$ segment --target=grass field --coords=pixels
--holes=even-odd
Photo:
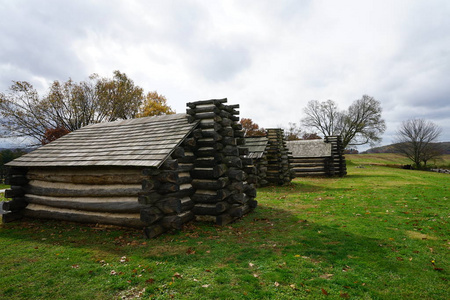
[[[359,161],[349,156],[348,176],[341,178],[315,178],[297,179],[289,186],[258,189],[259,205],[255,211],[230,226],[220,227],[204,224],[191,224],[183,230],[151,240],[144,240],[141,232],[50,221],[29,220],[0,225],[0,299],[132,299],[138,297],[146,299],[410,299],[448,299],[449,291],[450,250],[449,199],[450,176],[445,174],[397,169],[374,165],[383,163],[375,159],[358,156]]]
[[[378,153],[374,154],[358,154],[346,155],[346,159],[354,164],[369,165],[381,165],[397,167],[398,166],[409,165],[413,163],[407,159],[407,158],[398,154],[390,153]],[[450,168],[450,155],[444,155],[440,157],[432,160],[428,162],[428,166],[433,167]]]

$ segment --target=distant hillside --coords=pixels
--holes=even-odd
[[[369,149],[362,153],[398,153],[395,149],[395,147],[393,147],[397,144],[392,144],[390,145],[382,146]],[[444,154],[450,154],[450,142],[442,142],[440,143],[436,143],[439,145],[444,149]]]

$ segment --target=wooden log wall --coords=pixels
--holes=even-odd
[[[3,222],[12,221],[22,216],[36,218],[52,219],[85,223],[96,223],[138,228],[143,228],[147,237],[151,238],[171,229],[180,229],[182,225],[195,217],[192,212],[193,202],[190,197],[193,193],[192,180],[189,172],[193,167],[193,152],[184,149],[192,149],[192,139],[186,139],[182,145],[173,151],[170,159],[166,160],[160,168],[122,168],[118,167],[102,168],[83,167],[61,168],[11,168],[13,175],[9,176],[11,188],[5,191],[5,197],[13,199],[3,204],[3,209],[11,212],[3,216]]]
[[[194,134],[197,138],[197,147],[194,152],[195,159],[193,168],[191,172],[192,182],[195,192],[192,197],[194,203],[193,212],[197,221],[204,221],[213,222],[218,225],[224,225],[233,221],[252,210],[257,206],[255,185],[257,181],[256,170],[251,159],[243,159],[248,153],[248,148],[245,148],[244,134],[242,130],[242,126],[238,123],[239,117],[238,105],[226,105],[227,99],[200,101],[188,103],[187,113],[192,121],[201,120]]]
[[[341,177],[347,175],[346,160],[345,161],[344,150],[341,136],[326,136],[325,138],[325,142],[327,143],[331,143],[332,147],[331,154],[332,160],[332,164],[334,168],[334,174],[339,176]]]
[[[293,169],[296,174],[296,177],[317,176],[334,176],[334,165],[331,156],[329,157],[294,157],[290,159],[290,163]]]
[[[267,155],[264,153],[262,157],[258,158],[253,158],[253,161],[256,168],[257,183],[256,186],[259,187],[267,186],[270,183],[267,179],[268,162]]]
[[[282,185],[290,182],[295,176],[295,174],[290,165],[289,159],[290,155],[284,138],[283,129],[276,128],[274,129],[268,129],[267,132],[268,141],[267,152],[267,176],[266,178],[269,184]]]
[[[257,184],[255,185],[258,187],[266,186],[269,182],[266,180],[267,174],[267,149],[266,151],[267,145],[267,136],[259,136],[257,137],[246,137],[245,140],[246,145],[249,149],[250,153],[242,160],[248,160],[250,164],[252,162],[256,169]]]
[[[27,169],[25,168],[8,168],[5,180],[5,184],[12,186],[10,189],[5,190],[5,198],[12,199],[1,204],[3,209],[6,213],[1,216],[3,223],[11,222],[18,219],[22,218],[22,211],[28,204],[25,198],[25,190],[23,187],[27,184],[28,180],[26,177]]]
[[[183,143],[180,147],[174,149],[170,159],[166,161],[159,169],[144,169],[143,174],[148,176],[142,183],[142,190],[139,196],[139,203],[146,206],[140,210],[140,220],[146,224],[144,231],[145,235],[149,238],[155,237],[169,230],[173,229],[180,230],[184,224],[190,221],[195,217],[192,211],[194,204],[191,198],[194,191],[190,172],[193,168],[193,163],[195,159],[193,151],[196,146],[196,141],[191,134]]]
[[[141,189],[142,176],[139,169],[99,169],[91,170],[87,168],[22,168],[24,181],[16,186],[12,184],[10,189],[5,192],[5,197],[12,198],[12,201],[4,203],[4,208],[22,216],[37,218],[42,218],[89,223],[98,223],[132,227],[140,227],[144,225],[139,219],[139,213],[141,206],[137,201],[138,195]],[[24,204],[17,210],[8,209],[19,199]]]

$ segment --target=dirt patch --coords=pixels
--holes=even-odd
[[[437,238],[436,237],[425,234],[415,231],[408,231],[406,232],[409,238],[425,240],[427,239],[430,240],[437,240]]]

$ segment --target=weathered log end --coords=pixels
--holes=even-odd
[[[13,222],[22,218],[23,218],[23,214],[20,212],[7,212],[9,213],[5,213],[1,215],[0,214],[1,223],[8,223]]]
[[[149,239],[154,238],[162,234],[168,230],[162,226],[158,224],[150,226],[144,228],[144,233],[145,237]]]

